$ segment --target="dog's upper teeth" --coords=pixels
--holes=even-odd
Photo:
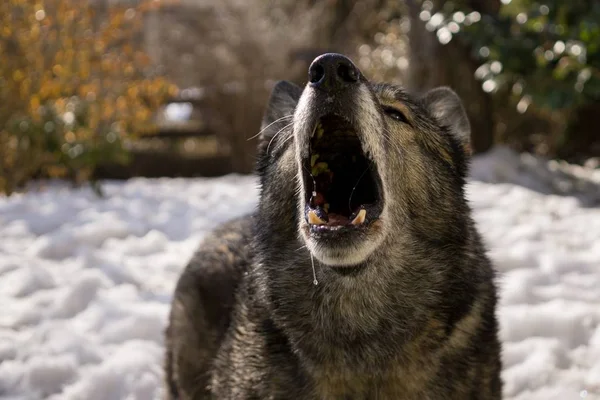
[[[308,213],[308,220],[309,224],[314,225],[322,225],[326,223],[326,222],[321,219],[314,210],[310,210]]]
[[[358,225],[363,224],[366,218],[366,211],[365,209],[361,209],[351,223],[354,225]]]

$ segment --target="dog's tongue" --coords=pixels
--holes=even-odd
[[[312,225],[342,226],[351,224],[354,225],[359,225],[365,222],[366,216],[366,210],[362,207],[355,215],[352,220],[348,217],[340,214],[332,213],[324,215],[323,209],[316,209],[318,210],[313,209],[309,210],[307,214],[307,221]],[[319,217],[318,212],[320,212],[320,216]]]
[[[350,222],[348,217],[346,217],[342,215],[333,213],[329,213],[328,216],[328,225],[336,226],[339,225],[346,225]]]

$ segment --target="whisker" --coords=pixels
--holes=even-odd
[[[255,135],[247,139],[247,141],[249,141],[257,137],[267,129],[274,124],[282,120],[293,117],[293,114],[289,114],[291,115],[282,116],[284,117],[279,118],[268,125]]]
[[[397,143],[396,143],[391,139],[392,133],[388,130],[384,128],[384,132],[388,134],[387,135],[383,135],[384,138],[389,145],[399,154],[403,153],[402,152],[401,149],[398,145]]]
[[[398,152],[399,150],[391,140],[387,138],[384,138],[385,142],[393,152]]]
[[[309,200],[309,205],[312,204],[313,198],[316,197],[317,194],[316,189],[316,181],[314,177],[310,171],[303,165],[303,169],[309,174],[312,180],[313,185],[313,189],[311,192],[311,196]]]
[[[371,167],[372,163],[367,166],[367,167],[363,172],[356,183],[351,192],[349,199],[348,206],[350,213],[352,213],[351,205],[351,201],[353,194],[355,191],[358,185],[366,173]]]
[[[282,146],[288,141],[294,137],[294,135],[289,135],[288,137],[281,142],[280,146]]]
[[[269,145],[268,143],[266,154],[269,154],[269,149],[271,144],[276,137],[284,130],[294,124],[293,123],[293,122],[289,124],[280,129],[277,133],[273,135],[273,136],[269,142]]]
[[[308,252],[310,253],[312,267],[313,277],[313,283],[315,286],[318,285],[318,281],[316,277],[316,273],[314,263],[314,258],[312,252]]]
[[[282,141],[282,142],[275,145],[274,149],[279,148],[280,148],[285,145],[285,143],[294,137],[293,134],[291,134]],[[268,148],[267,149],[268,151]]]
[[[388,139],[388,140],[385,141],[389,144],[391,150],[396,153],[400,155],[402,154],[402,151],[400,147],[395,143]]]

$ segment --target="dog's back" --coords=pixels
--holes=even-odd
[[[228,222],[207,236],[199,249],[188,264],[177,283],[169,319],[169,325],[166,331],[166,357],[165,364],[168,398],[175,399],[204,399],[210,394],[207,389],[213,362],[226,332],[231,323],[236,291],[244,274],[248,269],[251,257],[250,250],[251,216],[246,216]]]

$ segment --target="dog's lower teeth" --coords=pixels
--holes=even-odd
[[[353,220],[351,223],[354,225],[358,225],[363,224],[366,218],[366,211],[365,209],[361,209],[357,215]]]
[[[314,225],[322,225],[326,223],[325,221],[324,221],[320,218],[319,217],[314,210],[310,210],[308,213],[308,220],[309,224]]]

